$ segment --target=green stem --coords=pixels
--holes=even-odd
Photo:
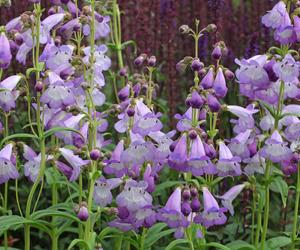
[[[284,97],[284,82],[282,81],[281,80],[280,85],[279,100],[278,100],[276,116],[274,117],[275,121],[274,126],[275,129],[278,129],[279,121],[281,118],[281,114],[283,105]]]
[[[300,193],[300,163],[298,163],[297,177],[296,192],[295,204],[294,211],[293,227],[292,234],[292,245],[291,249],[295,249],[295,241],[297,240],[297,236],[298,220],[299,209]]]
[[[254,239],[255,235],[255,227],[254,229],[255,224],[255,220],[256,206],[256,191],[254,187],[253,191],[252,200],[252,212],[251,221],[252,219],[251,224],[251,243],[254,244],[255,238]]]
[[[7,213],[8,205],[8,191],[9,187],[8,180],[5,184],[4,189],[4,209],[5,213]],[[9,129],[8,122],[9,114],[6,114],[5,112],[5,120],[4,135],[5,137],[9,136]],[[8,235],[6,230],[4,233],[4,242],[5,250],[9,249],[8,248]]]
[[[266,165],[265,176],[265,200],[264,209],[263,222],[263,226],[261,240],[261,244],[260,249],[263,250],[265,249],[265,244],[267,235],[268,227],[269,214],[270,204],[270,175],[271,165],[271,161],[268,160]]]

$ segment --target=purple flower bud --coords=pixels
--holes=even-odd
[[[193,60],[191,64],[191,68],[193,71],[197,71],[201,70],[204,66],[204,64],[197,58]]]
[[[79,209],[79,213],[78,211],[77,216],[81,221],[87,221],[87,220],[89,216],[88,208],[84,205],[81,205]]]
[[[55,46],[59,47],[61,45],[62,41],[60,36],[56,36],[54,42],[55,42]]]
[[[194,130],[190,130],[189,133],[189,137],[192,141],[193,140],[197,138],[197,132]]]
[[[212,53],[212,58],[216,60],[220,60],[222,56],[222,54],[221,47],[217,45],[214,49]]]
[[[131,107],[130,106],[127,110],[127,114],[129,117],[133,117],[135,113],[135,109]]]
[[[155,66],[156,62],[156,57],[155,56],[151,56],[148,60],[148,66],[153,67]]]
[[[139,83],[135,84],[133,87],[134,97],[136,98],[139,94],[141,90],[141,84]]]
[[[179,32],[182,34],[188,34],[190,30],[189,26],[187,25],[181,25],[179,28]]]
[[[213,145],[205,143],[204,142],[204,147],[205,153],[209,158],[213,158],[216,157],[216,153],[217,155],[215,148],[214,149]]]
[[[90,153],[90,158],[95,161],[99,159],[101,156],[101,151],[97,149],[93,149]]]
[[[220,98],[224,98],[226,96],[228,89],[226,85],[226,81],[224,76],[222,68],[219,68],[217,72],[217,74],[213,84],[213,88],[217,97]]]
[[[201,77],[204,77],[206,73],[206,72],[205,68],[203,68],[198,71],[198,75]]]
[[[118,94],[119,99],[122,101],[124,101],[129,97],[130,93],[130,87],[128,84],[120,90]]]
[[[197,188],[193,187],[190,189],[191,195],[193,197],[197,197],[198,196],[198,192]]]
[[[147,56],[146,54],[141,54],[141,55],[137,57],[134,61],[134,64],[137,66],[141,66],[144,62]]]
[[[189,103],[191,107],[196,109],[200,109],[204,103],[204,102],[203,98],[199,95],[197,91],[193,91],[190,100],[189,98]]]
[[[191,193],[189,189],[185,188],[184,190],[183,188],[182,194],[182,198],[185,200],[189,200],[191,197]]]
[[[127,72],[127,70],[125,67],[121,69],[120,68],[119,75],[122,77],[126,76]]]
[[[196,197],[194,198],[193,198],[191,202],[191,206],[192,212],[199,212],[201,206],[200,203],[199,199]]]
[[[36,92],[42,92],[43,88],[43,83],[40,81],[39,81],[35,84],[35,88]]]
[[[191,212],[192,210],[190,205],[188,201],[184,201],[181,206],[181,213],[182,211],[183,215],[188,216]]]
[[[219,112],[220,108],[221,110],[221,105],[216,97],[211,94],[208,94],[207,99],[207,104],[211,112]]]
[[[235,76],[233,72],[227,69],[226,69],[224,73],[225,77],[229,80],[233,80]]]
[[[271,60],[264,65],[263,67],[267,73],[270,81],[276,82],[278,80],[278,76],[276,74],[273,69],[273,65],[274,66],[276,62],[275,59],[273,59]]]
[[[209,89],[213,87],[214,77],[214,73],[213,68],[210,68],[206,75],[205,76],[202,80],[200,84],[201,84],[201,86],[205,89]]]
[[[20,46],[23,42],[23,37],[20,33],[16,33],[14,37],[14,39],[16,43],[16,44]]]

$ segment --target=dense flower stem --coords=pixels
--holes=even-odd
[[[271,161],[268,160],[266,165],[265,176],[265,202],[264,207],[263,224],[261,240],[261,244],[260,249],[263,250],[265,249],[265,245],[268,227],[269,214],[270,204],[270,179]]]
[[[296,193],[295,203],[294,212],[293,226],[292,235],[292,244],[291,249],[294,249],[295,245],[295,241],[297,240],[298,220],[299,209],[300,193],[300,163],[298,163],[297,176]]]

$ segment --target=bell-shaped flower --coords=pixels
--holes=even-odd
[[[110,25],[109,27],[110,17],[108,16],[102,16],[97,13],[95,13],[96,18],[95,23],[95,39],[97,40],[100,38],[106,37],[109,35],[110,31]],[[90,26],[89,24],[85,24],[83,27],[83,34],[86,36],[90,35]]]
[[[165,206],[158,212],[157,217],[158,220],[164,222],[171,228],[176,228],[187,227],[189,224],[188,220],[184,216],[181,211],[181,188],[179,187],[175,189],[175,190],[171,195],[168,200]]]
[[[228,145],[229,148],[234,155],[238,156],[243,159],[251,157],[250,156],[250,152],[247,144],[248,144],[249,141],[248,141],[252,130],[248,129],[244,132],[242,132],[232,139]]]
[[[296,42],[297,40],[297,35],[293,26],[291,25],[283,27],[281,27],[277,28],[274,34],[274,39],[280,43],[280,44],[285,45],[291,44]]]
[[[239,194],[243,189],[245,186],[245,184],[240,184],[235,186],[234,186],[230,189],[224,194],[223,195],[218,197],[219,199],[220,197],[223,206],[228,209],[231,215],[234,215],[234,209],[232,203],[233,201]]]
[[[198,224],[202,224],[204,227],[208,228],[215,225],[221,225],[226,223],[227,219],[225,215],[224,216],[224,211],[227,209],[220,208],[217,202],[213,196],[206,187],[202,188],[203,193],[203,197],[204,211],[198,215],[194,218],[194,222]]]
[[[215,95],[219,98],[224,98],[226,96],[228,89],[226,85],[226,81],[224,76],[222,68],[218,68],[216,77],[215,78],[213,85],[213,88],[215,92]]]
[[[21,79],[21,76],[17,75],[15,75],[7,78],[0,82],[0,107],[3,111],[8,112],[12,109],[16,108],[15,107],[15,101],[19,95],[19,91],[15,90],[16,87],[18,83]]]
[[[71,166],[69,166],[65,164],[61,164],[61,162],[58,162],[57,161],[59,170],[60,170],[64,173],[68,172],[67,171],[67,169],[70,173],[70,175],[67,175],[68,179],[71,181],[75,181],[78,177],[81,171],[81,169],[84,165],[85,166],[91,162],[88,160],[83,160],[77,155],[75,155],[73,151],[69,149],[65,148],[60,148],[59,151],[60,151],[62,155],[69,164]],[[65,168],[68,167],[68,169]]]
[[[148,186],[148,185],[145,181],[141,181],[137,182],[131,179],[127,180],[123,190],[116,198],[116,202],[119,207],[125,207],[130,211],[135,211],[139,210],[139,209],[149,205],[152,205],[152,197],[146,190]]]
[[[24,174],[31,182],[35,182],[38,176],[40,168],[41,162],[41,154],[38,154],[38,155],[28,146],[24,144],[23,148],[24,152],[23,151],[23,156],[27,161],[24,165]],[[49,155],[46,155],[46,161],[53,159],[53,156]]]
[[[289,15],[288,11],[287,13],[286,4],[283,2],[285,1],[280,1],[273,7],[274,8],[262,17],[262,22],[266,27],[270,27],[274,29],[275,29],[289,25],[291,25],[291,21]]]
[[[7,144],[0,152],[0,184],[6,183],[9,179],[17,179],[19,176],[19,174],[13,161],[12,150],[13,146],[10,142],[10,144]]]
[[[101,207],[105,207],[112,202],[113,198],[111,191],[113,189],[119,186],[122,182],[123,181],[119,178],[116,178],[106,179],[102,176],[96,181],[93,196],[94,202]]]
[[[109,160],[105,162],[104,171],[107,174],[113,174],[118,177],[122,177],[125,173],[126,171],[125,167],[123,163],[121,163],[121,156],[124,151],[124,142],[122,139],[117,145],[112,153],[112,154]]]
[[[240,158],[238,157],[233,157],[233,156],[229,148],[222,142],[220,142],[219,145],[219,159],[216,165],[218,170],[218,175],[221,176],[238,176],[242,174],[241,170],[239,162],[240,162]]]
[[[11,50],[9,41],[6,36],[5,33],[2,32],[0,35],[0,68],[2,69],[6,69],[10,65],[12,58]]]
[[[277,130],[275,130],[272,134],[270,138],[268,138],[265,142],[265,144],[259,152],[261,156],[272,161],[272,162],[277,163],[290,158],[292,154],[292,150],[285,145],[288,144],[284,142],[281,136]]]
[[[213,68],[210,68],[206,75],[205,75],[200,83],[201,86],[205,89],[209,89],[213,87],[214,79],[214,72]]]
[[[178,141],[173,152],[171,152],[169,156],[168,163],[170,167],[179,171],[186,171],[187,169],[187,160],[188,150],[187,139],[186,134],[183,134]]]
[[[263,157],[261,157],[258,153],[256,154],[250,158],[243,160],[243,161],[246,165],[244,169],[244,172],[249,176],[256,174],[254,173],[262,174],[262,176],[265,172],[266,165],[265,160]]]
[[[187,170],[191,172],[194,176],[200,176],[206,174],[216,174],[217,170],[215,166],[210,160],[210,159],[207,155],[206,157],[204,146],[198,134],[197,137],[193,140],[191,142],[190,150],[187,163],[188,167]]]

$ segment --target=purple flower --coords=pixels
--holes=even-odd
[[[296,80],[297,81],[298,80],[300,67],[299,63],[295,61],[295,59],[289,54],[287,54],[281,62],[278,62],[274,64],[273,69],[278,78],[285,82],[292,82]]]
[[[155,183],[154,176],[152,174],[152,169],[150,164],[148,164],[144,173],[143,177],[144,181],[148,184],[147,190],[146,191],[150,193],[152,193],[155,189]]]
[[[297,36],[293,26],[292,25],[288,25],[290,26],[281,27],[276,30],[274,34],[274,39],[280,43],[281,44],[286,45],[291,43],[295,43],[297,40]]]
[[[226,81],[224,76],[222,68],[218,68],[216,77],[213,83],[213,88],[215,92],[215,95],[219,98],[224,98],[226,96],[228,89],[226,85]]]
[[[188,164],[188,171],[189,171],[195,176],[200,176],[204,174],[216,174],[217,170],[210,160],[210,158],[206,156],[203,144],[198,134],[196,138],[196,139],[192,140],[191,145],[190,151],[187,164]]]
[[[227,219],[225,215],[224,214],[224,209],[220,208],[216,200],[215,199],[206,187],[202,187],[203,195],[204,210],[201,214],[197,215],[194,220],[195,223],[200,223],[207,228],[208,228],[215,225],[221,225],[226,223]]]
[[[110,159],[107,161],[105,166],[104,167],[104,172],[108,174],[114,174],[118,177],[122,177],[125,173],[126,170],[124,166],[121,162],[121,155],[124,151],[124,142],[122,139],[117,145],[114,150],[112,154]]]
[[[242,172],[241,171],[239,161],[240,163],[240,158],[238,157],[233,157],[233,156],[229,148],[222,142],[220,142],[219,145],[219,159],[216,165],[217,167],[219,176],[237,176],[241,175]]]
[[[271,137],[266,140],[265,143],[264,147],[260,150],[260,154],[261,156],[270,160],[273,162],[277,163],[290,158],[292,154],[292,151],[285,145],[288,143],[284,143],[282,138],[278,131],[276,130],[272,133]]]
[[[226,193],[221,196],[217,197],[220,198],[223,206],[228,209],[231,215],[234,215],[234,209],[232,203],[233,201],[239,194],[243,189],[245,186],[245,184],[239,184],[241,185],[237,185],[228,190]]]
[[[137,182],[133,180],[129,179],[131,180],[127,180],[123,190],[116,198],[116,202],[118,206],[122,207],[126,207],[129,211],[133,212],[139,210],[139,209],[149,205],[152,205],[152,197],[146,190],[148,186],[148,184],[144,181]]]
[[[10,44],[5,34],[6,33],[1,33],[0,36],[0,67],[1,69],[5,69],[9,66],[12,59],[11,49],[10,48]]]
[[[242,159],[251,157],[250,156],[250,151],[249,151],[247,143],[251,133],[251,131],[252,130],[248,129],[244,132],[242,132],[238,134],[235,138],[233,138],[228,146],[232,153],[237,156],[241,157]]]
[[[102,176],[96,181],[94,191],[93,196],[95,203],[101,207],[105,207],[112,202],[113,197],[111,191],[113,189],[119,186],[122,182],[123,181],[119,178],[116,178],[106,179]]]
[[[221,105],[217,98],[211,94],[208,94],[207,99],[207,104],[211,112],[219,112],[220,108],[221,110]]]
[[[23,156],[27,161],[24,165],[24,174],[31,182],[35,182],[39,173],[40,166],[41,162],[41,154],[37,155],[30,147],[24,144],[24,148],[23,146],[24,151]],[[46,156],[47,161],[53,159],[53,156],[49,156]]]
[[[291,21],[289,15],[288,11],[287,13],[286,4],[282,1],[280,1],[273,7],[274,8],[262,17],[262,22],[266,27],[270,27],[274,29],[275,29],[289,25],[291,25]]]
[[[6,182],[10,179],[15,179],[19,177],[19,174],[16,168],[15,163],[13,163],[13,159],[12,152],[13,145],[10,143],[11,144],[7,144],[0,152],[0,184],[2,184]]]
[[[140,136],[145,136],[149,135],[150,132],[156,132],[161,130],[163,126],[159,119],[158,120],[159,114],[156,115],[152,113],[148,113],[142,117],[139,118],[134,124],[132,128],[132,132],[135,133],[142,135]]]
[[[253,157],[243,160],[243,162],[247,164],[244,169],[244,171],[248,176],[253,175],[256,173],[260,174],[264,174],[265,173],[266,163],[265,165],[265,160],[266,159],[262,158],[258,153],[253,156]]]
[[[16,108],[15,107],[15,101],[19,95],[19,91],[14,90],[21,79],[21,76],[17,75],[15,75],[7,78],[0,82],[0,88],[4,90],[0,91],[0,107],[3,111],[8,112],[12,109]]]
[[[208,89],[213,87],[214,79],[214,72],[213,68],[210,68],[209,70],[200,83],[200,84],[204,89]]]
[[[70,181],[75,181],[78,177],[81,171],[81,167],[86,165],[90,163],[90,161],[88,160],[82,160],[79,156],[75,155],[74,154],[72,150],[65,148],[60,148],[59,151],[60,151],[62,155],[70,165],[71,166],[67,166],[67,165],[60,162],[56,162],[58,163],[57,165],[58,167],[64,174],[69,171],[70,175],[68,174],[67,176]]]
[[[108,16],[102,16],[97,13],[94,14],[96,14],[95,29],[95,39],[98,40],[98,39],[103,37],[107,37],[110,32],[109,21],[110,23],[110,17]],[[83,27],[83,33],[86,37],[87,36],[90,34],[90,26],[89,24],[85,24]]]
[[[187,156],[188,152],[187,143],[187,138],[185,134],[183,134],[178,141],[173,152],[171,152],[169,156],[168,163],[170,167],[180,171],[186,171],[187,167]]]
[[[188,220],[184,216],[181,211],[181,188],[179,187],[175,189],[175,190],[171,195],[168,200],[165,206],[158,212],[157,217],[158,220],[164,222],[171,228],[177,228],[177,230],[181,230],[182,228],[186,228],[189,224]]]

